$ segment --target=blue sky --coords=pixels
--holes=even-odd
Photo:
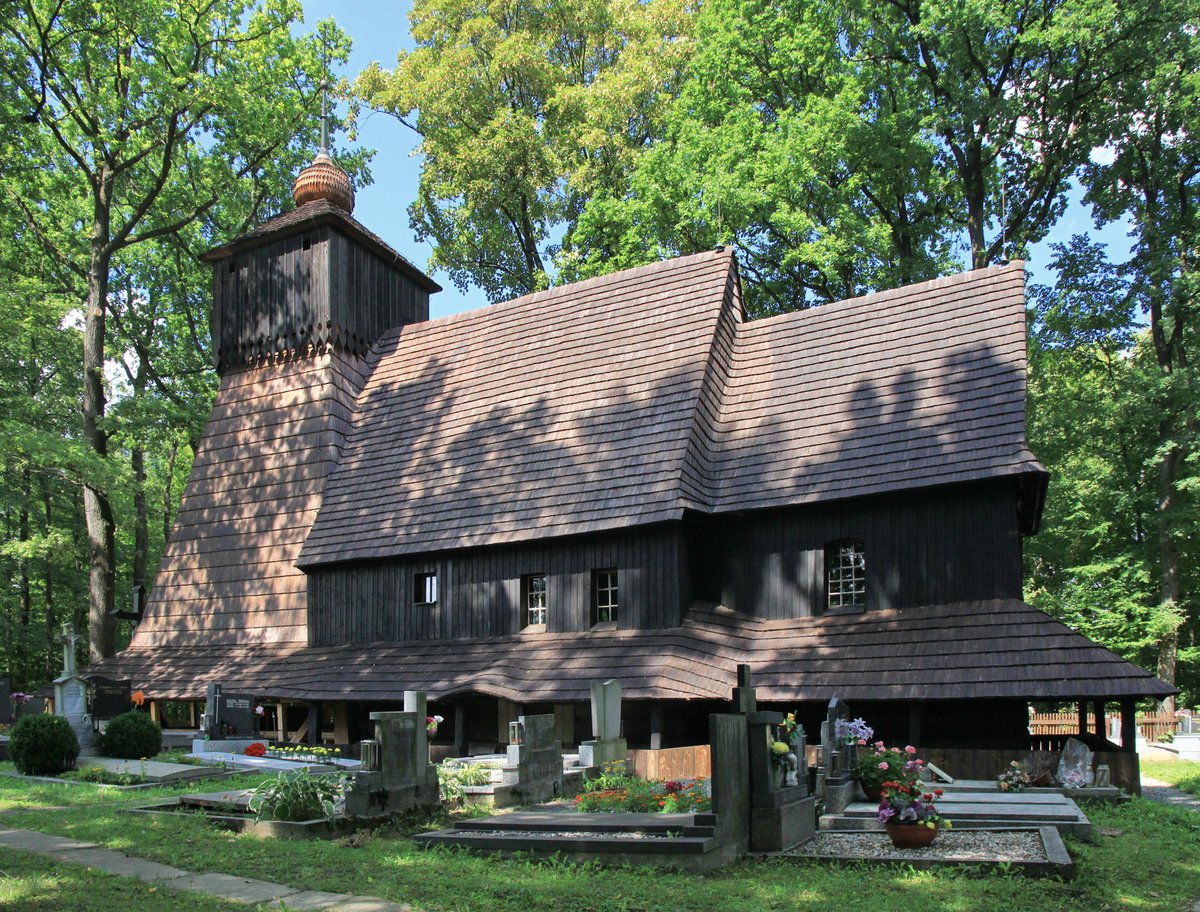
[[[391,116],[377,113],[369,115],[360,125],[358,143],[377,151],[371,166],[374,183],[357,193],[355,216],[416,265],[425,270],[432,251],[428,243],[418,243],[408,221],[407,208],[416,197],[420,162],[414,155],[418,137]],[[408,26],[409,0],[304,0],[305,30],[314,28],[317,22],[331,16],[354,41],[350,61],[340,74],[351,78],[375,60],[390,70],[400,49],[413,47]],[[1051,256],[1050,244],[1057,240],[1065,241],[1074,233],[1094,234],[1090,215],[1081,204],[1072,205],[1049,238],[1034,248],[1028,262],[1035,282],[1053,281],[1046,268]],[[474,289],[464,294],[452,285],[447,275],[432,276],[445,288],[431,298],[431,316],[438,317],[485,305],[484,294]],[[1123,257],[1128,247],[1121,226],[1110,226],[1099,235]]]

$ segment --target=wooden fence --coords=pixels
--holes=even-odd
[[[1079,715],[1076,711],[1064,713],[1035,713],[1030,716],[1029,731],[1033,736],[1058,735],[1072,735],[1079,732]],[[1138,714],[1137,724],[1144,740],[1151,742],[1156,741],[1165,734],[1176,732],[1178,720],[1172,714],[1159,713],[1155,714]],[[1104,733],[1120,730],[1119,714],[1108,713],[1105,717]],[[1093,712],[1087,712],[1087,730],[1092,733],[1095,729],[1095,716]]]
[[[633,773],[642,778],[665,780],[711,777],[711,754],[709,745],[696,745],[683,747],[654,750],[629,750],[629,764]]]

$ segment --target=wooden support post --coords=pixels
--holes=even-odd
[[[288,735],[287,726],[286,705],[281,701],[276,704],[276,729],[274,733],[274,740],[281,741],[285,741]]]
[[[1093,712],[1094,716],[1093,725],[1093,733],[1098,737],[1103,739],[1106,738],[1105,724],[1104,701],[1093,701]]]
[[[663,727],[663,711],[661,703],[657,701],[651,704],[650,713],[650,750],[661,750],[663,739],[662,735]]]
[[[153,721],[161,726],[162,722],[162,714],[161,707],[158,701],[150,700],[148,703],[149,714],[152,721]]]
[[[308,704],[307,735],[307,743],[311,745],[317,745],[321,743],[321,721],[320,716],[321,704],[318,702],[311,702]]]
[[[333,703],[332,711],[333,719],[334,741],[336,745],[349,745],[350,740],[349,736],[347,706],[344,702]]]
[[[919,747],[921,742],[922,732],[923,706],[919,703],[913,701],[909,706],[908,744]]]
[[[1121,724],[1121,751],[1129,753],[1136,753],[1136,701],[1132,699],[1124,699],[1120,701]]]
[[[1078,733],[1085,736],[1088,732],[1087,717],[1087,702],[1082,698],[1077,701],[1078,711]]]
[[[456,756],[461,757],[467,756],[469,748],[467,737],[467,713],[464,699],[459,699],[454,702],[454,718],[453,722],[454,740],[454,749]]]
[[[197,709],[197,704],[193,701],[188,701],[189,719],[189,727],[192,729],[199,729],[199,723]]]

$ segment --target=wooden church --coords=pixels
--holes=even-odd
[[[442,319],[427,319],[436,284],[352,217],[353,187],[324,152],[296,181],[296,208],[204,257],[213,269],[212,335],[221,384],[162,565],[129,649],[92,670],[129,679],[153,701],[202,701],[208,682],[254,694],[270,707],[277,731],[348,742],[368,735],[368,712],[398,704],[405,689],[428,692],[449,751],[494,748],[518,712],[555,712],[565,744],[587,738],[589,681],[614,678],[623,684],[625,734],[632,746],[662,748],[704,741],[707,713],[726,707],[739,662],[752,665],[759,701],[814,722],[836,694],[886,736],[929,746],[1021,746],[1030,701],[1117,702],[1129,715],[1137,698],[1170,694],[1173,688],[1022,602],[1022,539],[1038,528],[1048,476],[1025,441],[1026,334],[1023,263],[993,267],[800,312],[747,321],[735,256],[721,249],[631,269]]]

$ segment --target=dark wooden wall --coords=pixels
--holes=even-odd
[[[218,371],[244,366],[266,357],[301,349],[310,344],[332,343],[359,356],[388,329],[428,319],[429,293],[373,252],[326,224],[303,233],[284,237],[236,253],[214,264],[214,300],[211,328]]]
[[[680,527],[659,525],[626,531],[574,537],[554,541],[481,548],[430,556],[350,563],[320,567],[308,572],[310,643],[317,645],[364,642],[476,637],[512,634],[521,630],[521,579],[528,574],[545,573],[548,578],[548,632],[584,631],[591,626],[592,570],[616,567],[619,581],[618,628],[666,628],[680,623],[689,587],[688,566]],[[439,574],[439,601],[435,606],[413,605],[413,576],[424,571]]]
[[[840,539],[859,539],[865,544],[867,610],[981,599],[1022,597],[1021,541],[1017,529],[1015,481],[958,485],[791,509],[730,516],[702,517],[691,524],[693,568],[697,596],[769,620],[822,614],[825,601],[825,544]]]

